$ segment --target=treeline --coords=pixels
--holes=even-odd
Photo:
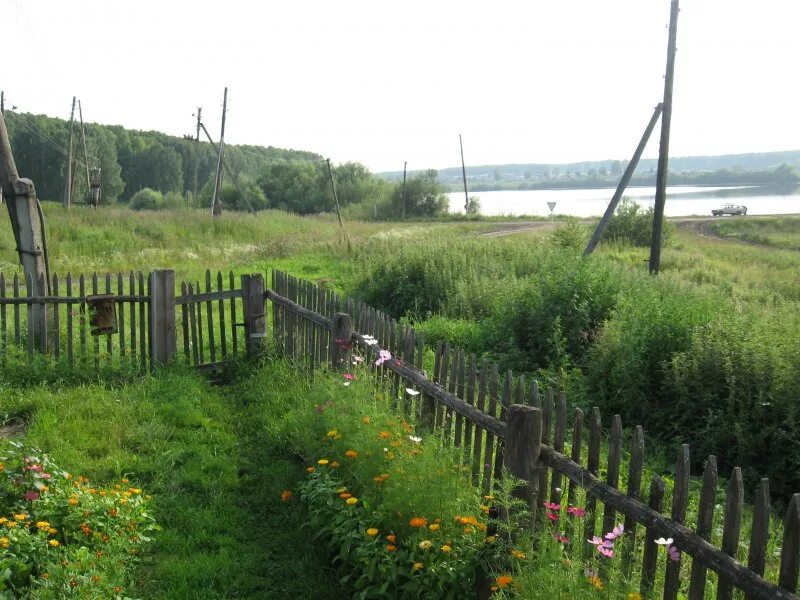
[[[216,150],[208,142],[176,137],[153,131],[136,131],[117,126],[85,124],[87,162],[84,157],[80,128],[76,126],[73,139],[73,199],[81,202],[88,188],[87,167],[101,167],[102,202],[106,204],[121,202],[139,210],[151,210],[185,205],[199,207],[210,206],[217,162]],[[236,176],[235,182],[225,174],[221,191],[222,206],[228,210],[260,210],[273,208],[306,215],[336,210],[327,164],[321,155],[312,152],[248,145],[225,145],[225,160]],[[401,182],[392,183],[376,176],[360,163],[348,162],[332,168],[339,204],[348,215],[363,218],[394,218],[437,215],[447,212],[448,203],[435,170],[421,172],[408,179],[404,196]],[[62,200],[64,191],[70,123],[62,119],[8,111],[4,114],[19,173],[34,180],[39,197],[46,200]]]

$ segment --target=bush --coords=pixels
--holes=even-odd
[[[148,188],[143,188],[134,194],[130,201],[129,207],[133,210],[160,210],[163,206],[163,195],[158,191]]]
[[[647,247],[651,244],[654,208],[650,207],[646,210],[634,201],[626,197],[622,200],[608,226],[604,235],[605,240],[621,243],[626,243],[634,246]],[[666,241],[671,237],[673,230],[672,224],[665,220],[662,225],[662,240]]]

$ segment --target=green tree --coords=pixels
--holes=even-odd
[[[438,174],[436,170],[430,169],[412,177],[407,181],[405,197],[405,210],[404,210],[403,187],[402,182],[396,184],[390,197],[386,216],[397,218],[404,214],[408,217],[430,217],[447,214],[449,206],[449,202],[438,179]]]
[[[331,211],[334,207],[332,197],[328,190],[326,173],[323,172],[321,163],[280,163],[266,166],[258,179],[258,184],[265,196],[269,207],[301,214],[311,214]]]

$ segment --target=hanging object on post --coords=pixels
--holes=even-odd
[[[89,188],[87,191],[87,196],[86,203],[96,208],[99,204],[101,199],[101,168],[97,167],[93,167],[89,169]]]
[[[86,302],[88,309],[90,321],[90,334],[96,336],[107,334],[114,334],[118,331],[116,315],[115,296],[112,294],[105,294],[101,295],[86,296]]]

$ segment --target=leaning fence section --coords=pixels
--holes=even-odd
[[[264,296],[272,303],[274,335],[278,348],[294,359],[312,365],[326,362],[349,368],[351,344],[367,356],[378,357],[383,349],[393,356],[376,368],[381,380],[394,388],[399,410],[442,437],[470,470],[473,482],[489,493],[495,481],[509,472],[525,482],[516,494],[527,501],[530,526],[543,535],[548,528],[565,543],[565,552],[587,559],[596,547],[586,543],[622,526],[615,550],[622,558],[622,571],[627,581],[637,581],[642,596],[675,600],[686,591],[691,600],[709,597],[710,587],[716,587],[716,598],[796,598],[800,555],[800,493],[790,498],[781,532],[771,531],[769,481],[749,482],[755,490],[750,528],[743,528],[745,485],[740,468],[731,469],[723,503],[719,503],[717,460],[709,455],[700,484],[690,494],[690,447],[679,446],[671,479],[644,473],[645,433],[639,425],[625,434],[619,414],[604,422],[598,407],[586,414],[579,407],[570,410],[566,395],[527,381],[445,343],[436,343],[433,359],[423,360],[425,345],[413,328],[401,325],[370,307],[343,299],[312,284],[274,271],[272,288]],[[770,534],[781,539],[779,550],[770,544]],[[658,542],[669,542],[670,552],[660,551]]]
[[[129,273],[53,276],[48,282],[42,277],[36,282],[22,278],[18,274],[8,277],[0,273],[0,361],[5,365],[15,357],[29,361],[36,357],[49,358],[75,369],[98,369],[108,367],[147,368],[150,362],[149,347],[149,307],[150,301],[149,278],[141,273]]]

